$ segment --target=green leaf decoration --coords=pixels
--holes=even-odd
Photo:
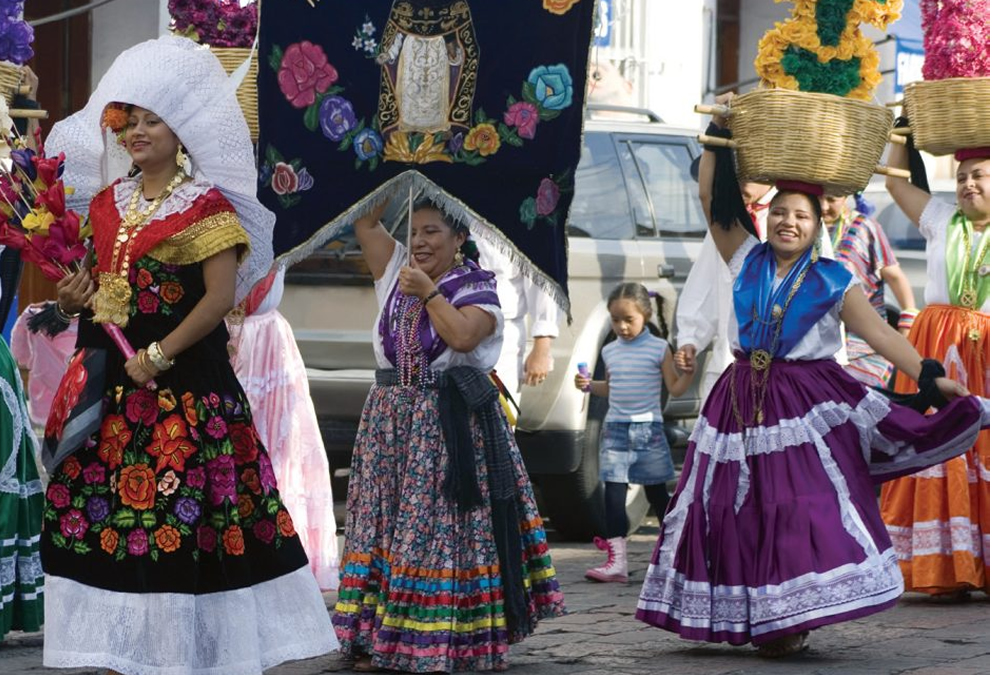
[[[85,543],[81,541],[76,541],[73,545],[73,551],[78,554],[83,555],[90,553],[91,547]]]
[[[508,95],[506,100],[506,104],[508,108],[509,108],[517,102],[517,101],[512,95]]]
[[[535,96],[534,89],[528,81],[524,81],[522,87],[522,98],[527,102],[534,104],[536,107],[540,107],[538,99]]]
[[[268,144],[265,150],[265,157],[268,163],[274,165],[284,161],[282,156],[280,152],[270,144]]]
[[[280,70],[283,54],[283,50],[276,45],[274,45],[268,58],[269,65],[276,72]]]
[[[351,148],[353,140],[350,134],[341,141],[338,147],[338,151],[345,151]]]
[[[120,562],[124,560],[126,556],[125,550],[120,547],[116,552],[114,557],[116,562]]]
[[[538,106],[539,119],[543,121],[549,121],[559,117],[561,111],[548,109]]]
[[[117,528],[129,528],[134,526],[136,522],[136,516],[135,512],[129,509],[122,509],[114,514],[111,519],[112,525]]]
[[[85,500],[82,495],[78,495],[73,498],[71,504],[74,508],[79,509],[83,509],[85,506]]]
[[[304,114],[304,126],[310,131],[316,131],[319,126],[319,114],[320,102],[318,98],[314,103],[307,108]]]
[[[154,562],[158,560],[159,556],[159,552],[158,550],[154,548],[154,549],[150,551],[150,557]]]
[[[149,529],[155,526],[157,522],[156,516],[154,512],[150,511],[143,511],[141,515],[140,520],[141,524],[144,528]]]
[[[377,168],[378,162],[378,156],[368,159],[368,169],[373,172]]]
[[[266,501],[266,509],[268,514],[272,516],[276,515],[280,509],[281,504],[279,500],[272,498],[268,498]]]
[[[484,110],[481,108],[476,111],[474,119],[476,125],[483,124],[487,122],[487,118]]]
[[[67,548],[67,539],[60,533],[52,533],[52,540],[55,545],[62,548]]]

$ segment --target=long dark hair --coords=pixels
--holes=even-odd
[[[467,258],[478,264],[479,258],[479,251],[476,243],[472,240],[470,231],[468,227],[446,212],[444,209],[429,198],[424,197],[415,201],[413,207],[413,213],[423,210],[431,210],[439,214],[444,224],[456,234],[463,234],[467,237],[460,248],[460,252]]]
[[[607,307],[609,311],[612,303],[617,300],[629,300],[635,302],[644,316],[652,332],[665,339],[669,334],[663,311],[664,307],[664,298],[658,293],[648,291],[644,285],[633,282],[625,282],[615,287],[608,298]],[[656,317],[660,326],[653,322],[653,304],[649,298],[654,298],[656,303]]]

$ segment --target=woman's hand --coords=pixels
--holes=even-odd
[[[943,396],[950,401],[955,398],[969,396],[970,394],[966,387],[955,381],[948,378],[941,377],[936,379],[935,383]]]
[[[399,276],[399,290],[406,295],[419,297],[423,301],[436,287],[434,283],[427,274],[417,267],[415,260],[411,254],[409,267],[403,267]]]
[[[145,351],[144,348],[127,361],[125,365],[126,372],[136,385],[141,386],[147,386],[156,374],[150,370],[155,368],[150,364],[146,365],[148,362],[148,357],[144,357]]]
[[[73,274],[67,275],[57,283],[57,302],[60,309],[67,314],[77,314],[87,305],[95,291],[95,286],[89,270],[84,269]]]
[[[726,92],[716,97],[715,102],[718,105],[722,105],[729,107],[733,98],[734,98],[735,94],[734,92]],[[724,128],[728,126],[728,118],[720,115],[713,115],[712,121],[717,125]]]
[[[694,372],[696,356],[696,349],[694,345],[688,344],[680,346],[674,356],[674,364],[678,372],[686,374]]]

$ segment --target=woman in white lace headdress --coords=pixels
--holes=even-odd
[[[97,286],[71,279],[60,287],[60,309],[66,313],[82,312],[76,353],[55,397],[45,435],[46,450],[72,451],[52,468],[44,512],[46,527],[42,543],[47,588],[44,664],[51,667],[98,666],[127,674],[186,673],[258,673],[283,661],[320,655],[337,647],[321,596],[292,521],[279,496],[271,462],[255,428],[247,399],[229,363],[224,316],[268,266],[274,216],[255,200],[256,174],[249,134],[228,79],[214,55],[187,39],[166,37],[140,44],[118,56],[84,110],[54,128],[47,147],[68,156],[66,183],[85,193],[108,181],[89,202],[95,257],[90,273]],[[99,325],[115,323],[139,353],[126,360]],[[128,158],[137,170],[123,178],[117,158]],[[126,123],[120,136],[115,134],[115,118]]]

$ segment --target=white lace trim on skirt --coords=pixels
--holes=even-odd
[[[244,589],[201,595],[173,593],[123,593],[91,587],[63,577],[46,576],[44,666],[60,668],[91,666],[112,669],[127,675],[255,675],[282,662],[315,657],[339,648],[323,599],[308,565],[294,572]]]

